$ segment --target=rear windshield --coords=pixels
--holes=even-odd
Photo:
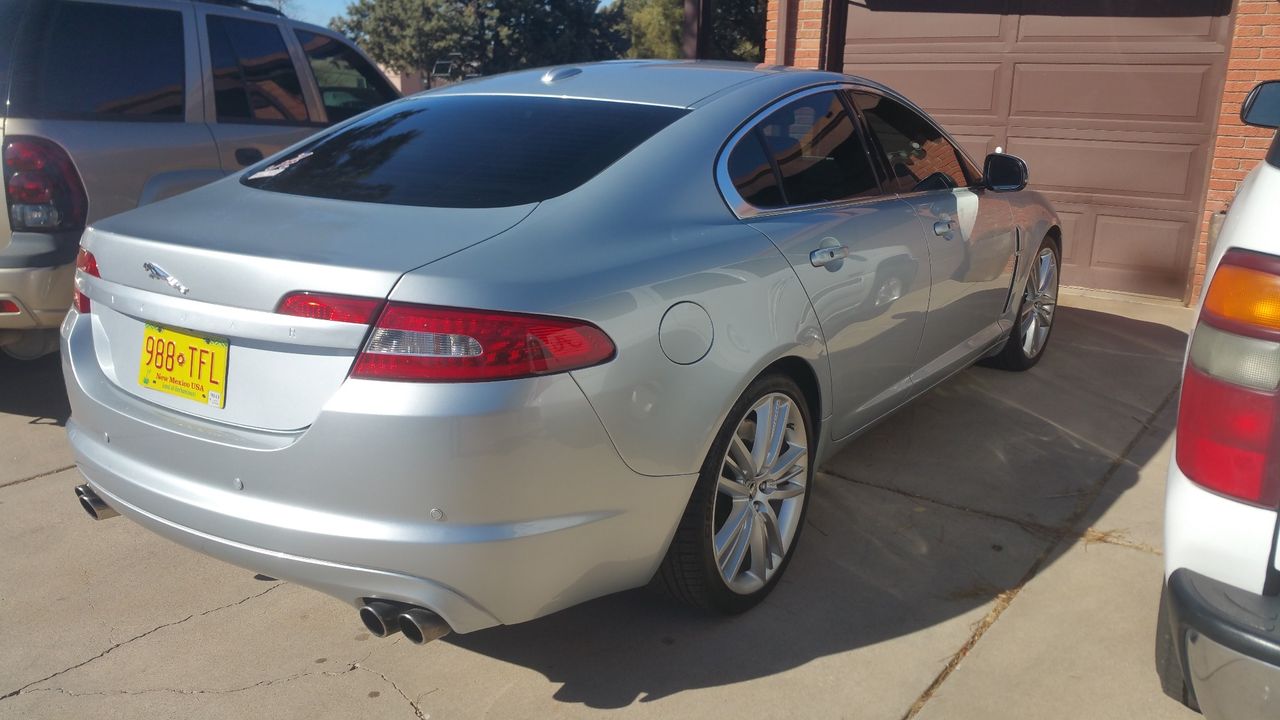
[[[23,0],[15,0],[11,2],[0,1],[0,117],[6,116],[8,103],[8,88],[11,58],[23,10],[26,4]]]
[[[537,202],[566,193],[584,183],[688,111],[682,109],[616,102],[520,96],[427,96],[377,110],[334,133],[324,135],[281,161],[244,177],[242,183],[265,190],[307,196],[402,205],[465,208],[503,207]]]

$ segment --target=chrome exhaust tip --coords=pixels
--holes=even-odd
[[[426,609],[414,607],[400,613],[399,618],[400,629],[411,642],[420,645],[433,641],[450,633],[452,628],[438,615]]]
[[[90,517],[95,520],[103,520],[115,517],[120,514],[104,502],[88,484],[76,486],[75,492],[81,506]]]
[[[387,637],[401,631],[401,627],[398,617],[409,606],[399,603],[380,600],[368,600],[359,610],[360,619],[369,632],[377,637]]]

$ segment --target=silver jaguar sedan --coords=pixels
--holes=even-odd
[[[597,596],[652,583],[687,603],[731,614],[749,609],[774,589],[798,546],[816,467],[851,438],[938,382],[979,360],[1014,371],[1030,368],[1043,356],[1054,318],[1061,247],[1060,223],[1015,156],[992,153],[981,168],[928,116],[890,88],[852,76],[753,65],[629,61],[520,72],[469,82],[391,103],[322,133],[226,180],[95,224],[84,233],[73,308],[62,329],[62,356],[73,413],[67,431],[86,482],[76,492],[93,517],[127,516],[167,538],[250,569],[312,587],[350,602],[378,636],[402,631],[415,641],[533,619]]]

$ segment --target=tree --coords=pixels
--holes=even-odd
[[[710,30],[707,36],[709,46],[703,50],[703,56],[708,58],[757,62],[763,61],[765,23],[767,0],[714,0],[711,11]]]
[[[598,11],[598,0],[358,0],[347,7],[347,16],[333,19],[330,26],[357,41],[376,61],[398,72],[431,68],[437,60],[448,60],[457,52],[463,62],[485,75],[521,68],[615,58],[625,49],[625,40],[616,23],[616,11]]]
[[[683,0],[632,0],[627,2],[623,11],[626,17],[627,32],[630,46],[626,53],[627,57],[638,58],[679,58],[681,54],[681,40],[683,20]]]

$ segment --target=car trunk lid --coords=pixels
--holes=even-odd
[[[98,363],[121,390],[176,411],[245,427],[285,431],[307,427],[345,379],[366,334],[367,325],[284,315],[275,312],[282,298],[297,291],[384,299],[402,274],[505,231],[527,217],[533,206],[477,210],[394,206],[295,196],[249,189],[230,179],[99,223],[87,231],[82,245],[96,257],[100,279],[80,273],[76,281],[91,301]],[[156,389],[154,372],[142,373],[144,362],[156,359],[147,349],[148,324],[176,342],[169,374],[185,369],[200,395],[184,397]],[[205,340],[214,351],[225,341],[225,375],[213,403],[204,392],[219,378],[206,374],[201,344],[190,339]],[[199,362],[200,377],[191,376]]]

